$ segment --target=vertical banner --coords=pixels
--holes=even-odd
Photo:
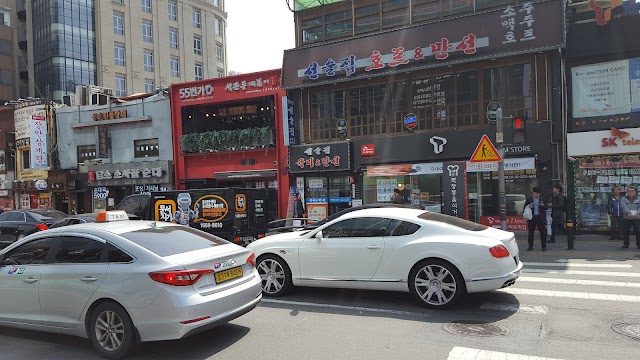
[[[442,213],[453,216],[465,219],[468,217],[467,214],[467,190],[466,161],[460,161],[458,162],[445,162],[443,165],[443,181],[442,186],[443,198],[443,204]]]
[[[98,158],[109,158],[109,130],[107,126],[103,125],[98,127]]]
[[[294,145],[298,145],[298,124],[296,120],[295,104],[294,100],[289,97],[285,96],[282,103],[283,109],[283,115],[284,127],[283,127],[285,143],[286,146]]]
[[[31,132],[31,169],[46,169],[48,165],[47,130],[46,114],[46,110],[36,112],[32,115]]]
[[[290,143],[290,137],[288,129],[288,122],[289,118],[288,113],[288,97],[283,95],[282,100],[282,104],[283,126],[284,145],[289,147]]]

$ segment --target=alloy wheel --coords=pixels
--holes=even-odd
[[[113,311],[103,311],[96,320],[95,329],[96,337],[98,342],[102,348],[108,351],[115,351],[119,349],[123,342],[125,337],[124,324],[121,318]]]
[[[271,259],[265,259],[258,265],[257,269],[262,281],[262,288],[265,293],[270,294],[275,294],[282,290],[285,285],[286,279],[285,271],[283,267],[280,263],[275,260]]]
[[[416,274],[414,279],[415,289],[419,297],[425,302],[430,305],[437,306],[442,306],[447,304],[453,300],[456,294],[457,288],[456,280],[453,274],[443,266],[435,264],[429,264],[420,269]]]

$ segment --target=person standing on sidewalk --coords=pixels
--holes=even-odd
[[[542,251],[546,251],[546,213],[547,205],[545,201],[541,196],[541,189],[538,187],[533,187],[532,191],[533,193],[532,197],[527,198],[524,207],[530,207],[533,215],[532,219],[528,221],[528,246],[527,251],[533,250],[534,233],[537,226],[540,233],[542,249]]]
[[[624,218],[622,203],[622,198],[620,192],[620,188],[617,184],[613,188],[613,192],[612,197],[609,202],[609,213],[611,221],[611,235],[610,240],[623,240]]]
[[[566,230],[563,224],[564,222],[564,217],[566,206],[566,200],[563,194],[562,195],[563,188],[561,184],[556,184],[553,188],[553,195],[552,202],[550,206],[552,209],[552,220],[551,237],[548,243],[555,243],[555,237],[557,233],[561,230],[566,234]]]
[[[640,208],[640,199],[637,198],[636,189],[633,185],[627,188],[627,195],[622,199],[622,203],[624,218],[624,242],[622,248],[629,248],[630,229],[633,227],[636,235],[636,245],[640,250],[640,216],[639,212]]]

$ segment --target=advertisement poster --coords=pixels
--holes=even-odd
[[[17,105],[14,114],[15,136],[16,140],[31,138],[31,129],[32,121],[34,118],[46,118],[46,108],[42,100],[38,100],[30,102],[24,102]]]
[[[376,179],[376,186],[377,202],[390,202],[394,191],[397,187],[397,179]]]
[[[231,195],[229,190],[209,191],[175,191],[158,195],[153,195],[155,219],[157,221],[170,222],[193,227],[201,230],[218,229],[232,230],[232,219],[227,216],[229,212],[229,204],[227,200]]]
[[[521,216],[507,216],[506,222],[507,224],[507,231],[527,231],[527,221]],[[501,229],[501,221],[499,216],[480,216],[480,224],[494,228]]]
[[[307,217],[310,223],[314,223],[322,220],[327,217],[328,209],[328,204],[324,203],[325,204],[319,203],[307,203]]]
[[[9,197],[0,197],[0,208],[2,211],[6,211],[13,210],[13,199]]]
[[[623,114],[631,112],[631,101],[629,60],[616,61],[582,66],[572,68],[573,118],[579,118]]]

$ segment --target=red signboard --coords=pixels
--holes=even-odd
[[[96,172],[94,171],[88,171],[88,181],[95,181],[96,179]]]
[[[506,219],[507,227],[507,231],[527,231],[527,221],[521,216],[507,216]],[[501,228],[501,221],[499,216],[480,216],[480,224],[491,227],[496,228]]]
[[[361,155],[364,156],[371,156],[375,155],[375,145],[373,144],[365,144],[361,145]]]

